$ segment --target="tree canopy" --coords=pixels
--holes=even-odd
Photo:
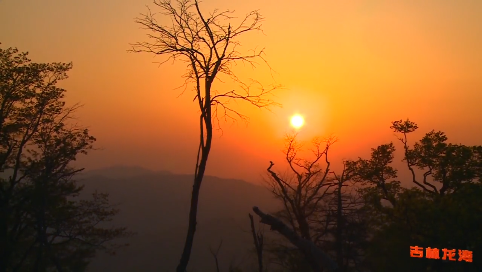
[[[482,147],[448,143],[448,138],[443,132],[432,130],[411,146],[408,142],[408,135],[418,129],[418,125],[409,120],[393,121],[391,128],[395,131],[404,151],[402,160],[410,173],[409,180],[400,180],[397,169],[392,165],[395,158],[396,144],[391,142],[372,149],[370,158],[343,161],[343,171],[338,174],[330,170],[330,162],[327,157],[330,144],[320,153],[319,142],[314,142],[314,160],[298,158],[297,154],[300,149],[293,136],[287,138],[286,160],[293,175],[282,177],[272,169],[273,161],[268,168],[269,184],[274,195],[284,204],[284,209],[275,214],[292,229],[294,234],[311,242],[337,262],[339,271],[480,271],[482,258],[476,253],[482,249],[482,182]],[[290,251],[275,250],[272,254],[287,267],[300,267],[300,257],[294,258]],[[325,156],[325,168],[319,168],[318,161]],[[315,199],[304,193],[313,190],[317,193]],[[309,254],[301,262],[312,263]],[[300,270],[311,271],[307,266]]]
[[[45,271],[55,269],[59,271],[83,271],[97,250],[112,250],[116,248],[115,244],[110,243],[113,239],[128,234],[125,228],[109,227],[102,223],[110,221],[118,211],[109,203],[107,194],[95,193],[91,199],[78,198],[83,187],[75,180],[75,175],[84,169],[71,166],[78,156],[92,150],[95,139],[87,129],[72,122],[73,114],[79,105],[67,107],[64,98],[65,90],[56,86],[59,81],[67,78],[67,73],[72,67],[72,63],[34,63],[27,57],[28,53],[19,53],[16,48],[0,49],[0,170],[2,174],[0,178],[0,271]]]

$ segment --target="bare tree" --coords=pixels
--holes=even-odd
[[[264,237],[261,231],[256,231],[253,216],[249,214],[251,230],[256,251],[258,263],[258,268],[259,272],[263,272],[263,253]]]
[[[324,233],[314,231],[313,226],[320,217],[319,214],[324,212],[323,200],[333,193],[336,184],[330,177],[330,162],[328,158],[328,153],[331,145],[335,142],[335,138],[322,139],[316,138],[313,140],[311,150],[313,157],[312,159],[305,159],[300,155],[303,150],[302,144],[297,141],[297,134],[286,136],[286,145],[283,152],[288,166],[288,173],[281,173],[273,169],[274,163],[270,161],[270,165],[267,170],[268,178],[267,182],[268,186],[275,197],[280,200],[283,205],[283,209],[275,214],[275,216],[287,223],[289,227],[296,235],[305,240],[316,245]],[[284,266],[289,269],[300,271],[309,269],[306,262],[307,260],[313,268],[314,261],[310,256],[305,254],[304,258],[293,248],[289,249],[290,246],[284,245],[279,245],[269,251],[276,254],[281,262],[280,265]]]
[[[338,174],[331,170],[328,152],[335,139],[331,138],[323,140],[315,138],[312,147],[312,159],[301,158],[302,145],[296,139],[296,134],[287,136],[286,140],[285,157],[288,164],[288,173],[281,174],[272,169],[275,163],[271,162],[267,170],[269,178],[267,182],[272,192],[282,203],[285,207],[275,215],[288,224],[287,228],[292,229],[293,233],[327,253],[335,257],[339,271],[348,271],[353,268],[359,267],[358,263],[361,258],[361,244],[365,241],[364,222],[358,216],[363,203],[360,198],[360,194],[356,193],[358,186],[354,177],[358,164],[352,161],[344,161],[342,172]],[[285,246],[279,245],[274,251],[278,258],[291,261],[282,262],[284,266],[300,271],[306,268],[305,259],[315,268],[312,255],[304,253],[305,258],[298,263],[297,251],[294,255]]]
[[[278,87],[276,85],[266,89],[256,80],[248,84],[238,79],[232,69],[233,65],[239,61],[256,67],[255,59],[260,59],[265,63],[263,56],[263,49],[247,54],[240,53],[237,49],[240,44],[238,40],[239,36],[249,32],[261,30],[262,17],[258,11],[249,12],[236,26],[231,24],[233,11],[228,10],[221,12],[215,10],[207,16],[200,11],[198,0],[155,0],[154,5],[161,9],[161,14],[171,19],[171,25],[163,25],[158,22],[154,13],[148,8],[148,12],[135,21],[149,31],[149,42],[140,42],[133,45],[132,52],[145,52],[169,56],[165,61],[179,59],[187,63],[184,85],[186,89],[190,82],[194,84],[194,99],[198,103],[200,111],[199,121],[200,133],[200,141],[197,154],[189,217],[189,224],[184,249],[176,271],[184,272],[189,262],[196,226],[199,193],[212,143],[213,129],[213,118],[219,123],[218,109],[220,109],[225,120],[239,118],[247,120],[246,116],[232,108],[228,103],[233,100],[240,100],[245,101],[259,108],[265,108],[275,103],[265,96]],[[239,89],[222,91],[212,88],[222,74],[238,84]],[[259,87],[258,92],[252,92],[254,85]]]
[[[301,145],[296,140],[296,135],[288,135],[286,139],[286,146],[284,153],[291,172],[294,174],[294,178],[287,175],[284,176],[280,175],[273,170],[274,163],[270,161],[270,165],[267,170],[269,175],[268,185],[275,196],[283,202],[284,209],[278,216],[288,222],[291,226],[301,237],[310,241],[316,241],[319,237],[312,237],[313,233],[310,232],[310,219],[314,217],[319,210],[323,198],[333,190],[329,190],[337,184],[329,178],[330,167],[330,163],[328,159],[328,152],[330,147],[335,141],[332,137],[326,140],[314,139],[312,151],[315,159],[309,160],[300,158],[298,154],[301,150]],[[320,161],[325,160],[325,166],[321,168]],[[324,148],[321,144],[325,144]]]

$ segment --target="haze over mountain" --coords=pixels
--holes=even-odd
[[[117,203],[120,211],[113,222],[116,226],[125,226],[138,234],[118,242],[128,242],[130,247],[119,249],[115,257],[100,253],[91,264],[89,271],[174,271],[180,256],[185,238],[193,176],[174,174],[167,171],[156,172],[135,166],[115,166],[109,168],[87,171],[79,176],[79,180],[85,185],[83,196],[90,194],[96,190],[109,193],[111,202]],[[240,180],[223,179],[212,176],[206,176],[202,186],[199,205],[197,230],[190,265],[190,271],[215,271],[215,262],[209,250],[210,245],[215,251],[221,240],[223,241],[219,256],[221,269],[226,271],[231,263],[244,267],[249,266],[251,256],[247,253],[253,246],[249,225],[248,214],[255,205],[267,211],[274,211],[278,205],[266,188]]]

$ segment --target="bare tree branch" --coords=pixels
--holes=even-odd
[[[210,252],[215,260],[216,267],[216,271],[219,272],[220,272],[219,266],[218,257],[219,252],[222,245],[223,240],[221,238],[221,240],[216,251],[213,251],[211,247],[209,247]]]
[[[327,269],[327,271],[332,271],[334,272],[338,270],[338,266],[327,254],[322,251],[315,245],[311,241],[304,239],[300,237],[292,230],[287,227],[283,222],[276,218],[268,214],[263,213],[258,207],[253,207],[253,211],[261,218],[260,222],[269,225],[271,229],[280,233],[302,252],[309,261],[312,266],[313,270],[319,272],[326,271],[322,269]]]
[[[260,232],[256,232],[256,230],[254,224],[253,215],[249,214],[251,230],[252,234],[258,261],[258,268],[259,272],[263,272],[263,245],[264,239],[263,241],[263,236]]]

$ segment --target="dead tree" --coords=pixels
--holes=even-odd
[[[236,25],[231,24],[233,12],[228,10],[223,12],[215,11],[207,15],[202,13],[197,0],[154,0],[154,5],[160,9],[162,14],[170,19],[171,25],[163,25],[158,22],[155,14],[148,9],[147,14],[142,14],[141,18],[137,18],[136,22],[143,26],[149,33],[150,42],[140,42],[133,45],[132,52],[145,52],[167,56],[166,62],[171,59],[184,61],[187,65],[187,69],[184,86],[186,87],[192,83],[194,87],[194,100],[198,103],[200,111],[199,121],[200,139],[197,155],[193,187],[191,199],[188,230],[183,251],[176,272],[185,272],[189,261],[195,233],[199,193],[212,143],[213,131],[213,117],[219,122],[218,115],[218,107],[223,112],[224,120],[240,118],[247,121],[247,117],[234,109],[228,104],[230,100],[242,100],[262,109],[275,103],[265,97],[277,86],[266,89],[258,82],[247,84],[239,80],[231,69],[234,64],[240,61],[255,66],[254,60],[259,59],[264,61],[263,50],[254,51],[250,54],[242,54],[236,49],[240,45],[238,38],[245,33],[260,30],[262,18],[258,11],[253,11],[248,14]],[[214,85],[222,74],[239,85],[239,89],[223,90],[214,89]],[[253,84],[260,86],[257,92],[252,91]]]
[[[256,231],[253,216],[249,214],[251,230],[255,247],[256,252],[258,261],[258,268],[259,272],[263,272],[263,247],[264,239],[263,234],[258,231],[257,233]]]
[[[318,219],[323,212],[324,200],[332,193],[336,184],[329,176],[330,170],[330,162],[328,158],[328,153],[331,145],[335,142],[335,138],[330,138],[323,140],[316,138],[314,139],[311,151],[314,156],[311,160],[307,159],[301,158],[302,145],[296,140],[297,134],[287,136],[285,150],[283,151],[288,165],[288,173],[280,174],[273,169],[274,163],[270,161],[270,165],[267,169],[268,174],[268,178],[267,182],[274,196],[281,201],[283,205],[283,209],[274,215],[280,219],[285,221],[294,232],[302,238],[317,245],[317,243],[324,234],[320,232],[315,232],[313,228],[313,222]],[[288,269],[301,269],[295,266],[306,264],[306,258],[299,261],[303,262]],[[286,246],[280,245],[283,252],[288,252]],[[286,257],[281,256],[280,261]],[[312,260],[310,264],[312,267]],[[289,266],[293,265],[288,263]]]
[[[323,200],[327,195],[332,187],[336,185],[333,181],[329,179],[330,165],[328,158],[328,153],[330,146],[336,141],[332,138],[322,141],[318,139],[314,139],[312,151],[314,155],[314,160],[308,160],[299,158],[298,153],[301,149],[301,145],[296,140],[296,135],[287,136],[285,154],[290,170],[294,175],[294,179],[287,176],[281,176],[272,169],[275,163],[271,162],[268,168],[269,178],[268,185],[275,196],[283,202],[284,209],[280,214],[281,218],[286,220],[291,226],[302,238],[313,241],[312,234],[310,228],[310,220],[319,212]],[[322,168],[319,163],[323,158],[326,166]],[[321,146],[324,142],[325,146]]]
[[[271,162],[267,170],[270,178],[268,182],[272,192],[277,198],[281,200],[284,206],[283,210],[277,213],[277,217],[287,223],[296,234],[336,257],[336,261],[340,271],[349,266],[356,266],[356,262],[359,258],[358,247],[349,244],[357,239],[351,238],[353,232],[358,231],[359,220],[356,215],[360,206],[358,195],[343,189],[350,183],[353,192],[355,182],[352,178],[355,163],[350,161],[344,161],[341,176],[330,170],[330,162],[328,156],[329,149],[335,141],[332,137],[324,141],[314,139],[312,151],[314,158],[310,160],[300,158],[301,145],[296,140],[296,135],[287,136],[285,154],[291,176],[279,174],[272,169],[275,163]],[[324,168],[320,165],[324,160]]]
[[[277,231],[291,242],[295,246],[300,250],[309,262],[312,268],[316,272],[320,272],[325,270],[322,269],[326,269],[330,272],[334,272],[338,271],[338,267],[336,263],[326,254],[313,243],[309,240],[303,238],[298,235],[280,220],[268,214],[263,213],[258,207],[253,207],[253,211],[261,218],[261,222],[270,226],[272,230]]]

